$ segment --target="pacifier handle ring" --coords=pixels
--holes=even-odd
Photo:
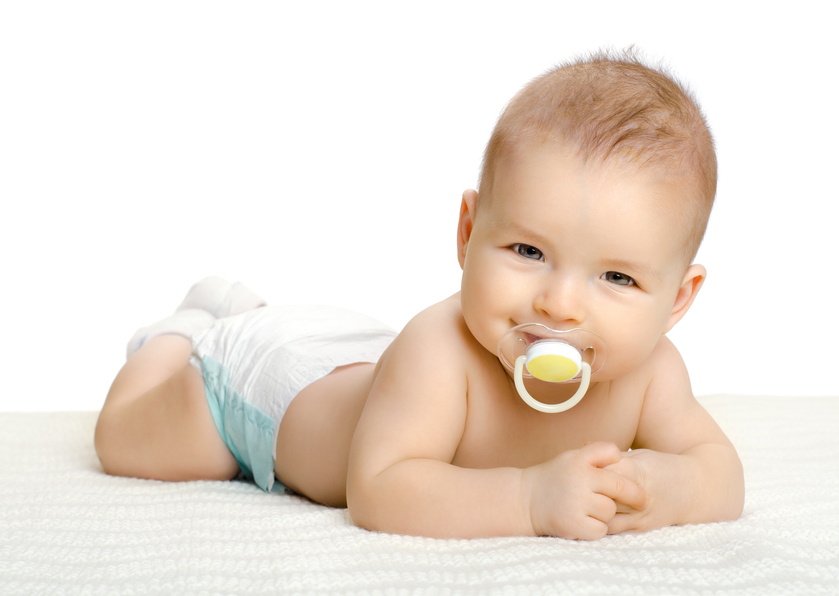
[[[557,404],[546,404],[537,400],[530,395],[524,385],[523,380],[523,370],[527,355],[520,355],[515,362],[514,379],[515,385],[521,398],[531,407],[539,411],[547,413],[556,413],[563,412],[573,407],[578,404],[585,394],[590,384],[591,368],[589,363],[582,361],[581,368],[582,372],[580,386],[574,395],[569,399],[564,402]]]

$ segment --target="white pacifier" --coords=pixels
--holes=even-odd
[[[594,332],[580,328],[565,331],[555,330],[541,324],[520,324],[507,332],[500,340],[498,346],[498,358],[507,369],[512,371],[516,388],[522,399],[531,407],[544,413],[556,413],[566,411],[579,403],[589,387],[591,374],[602,368],[608,355],[608,349],[603,339]],[[579,387],[574,395],[566,401],[556,404],[545,404],[532,397],[525,386],[525,379],[554,383],[568,383],[579,382]]]

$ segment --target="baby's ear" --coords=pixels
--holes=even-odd
[[[695,299],[707,275],[707,272],[703,265],[691,264],[688,268],[683,278],[682,283],[679,289],[669,318],[662,334],[666,334],[687,312]]]
[[[457,246],[459,263],[462,269],[465,262],[467,247],[473,229],[476,205],[478,196],[476,190],[469,189],[463,192],[458,227]]]

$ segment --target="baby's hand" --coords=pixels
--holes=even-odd
[[[605,536],[609,528],[608,524],[615,516],[618,502],[628,505],[636,510],[644,510],[648,500],[646,492],[638,483],[619,472],[605,468],[621,461],[622,454],[614,443],[600,442],[587,445],[580,449],[564,452],[544,463],[524,470],[525,486],[529,496],[531,522],[536,535],[548,535],[574,539],[596,539]]]
[[[683,486],[683,481],[678,474],[680,457],[644,449],[623,453],[619,461],[606,466],[605,470],[616,472],[631,482],[640,486],[649,496],[650,500],[647,507],[640,510],[627,501],[617,499],[617,514],[608,523],[608,533],[614,534],[630,530],[645,531],[679,523],[681,506],[674,492],[667,490],[667,484]]]

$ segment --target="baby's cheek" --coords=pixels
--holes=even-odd
[[[612,378],[623,376],[637,369],[649,358],[657,343],[659,337],[646,337],[641,330],[637,330],[634,339],[629,337],[622,337],[608,343],[609,353],[606,365]]]

